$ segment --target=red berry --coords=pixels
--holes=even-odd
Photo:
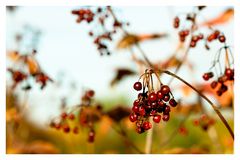
[[[142,88],[142,83],[140,82],[135,82],[133,88],[138,91],[140,91]]]
[[[146,112],[145,111],[144,107],[139,107],[138,113],[142,116],[144,116]]]
[[[75,128],[74,126],[73,132],[74,134],[78,134],[79,131],[77,125]]]
[[[142,132],[143,134],[144,130],[143,128],[139,126],[139,127],[136,128],[137,133],[141,134]]]
[[[158,91],[157,94],[157,98],[161,100],[164,96],[164,94],[160,91]]]
[[[165,94],[167,95],[164,95],[163,100],[166,102],[168,102],[170,98],[169,94]]]
[[[190,47],[194,48],[196,46],[196,42],[195,41],[191,41],[190,43]]]
[[[163,118],[162,116],[163,121],[168,121],[170,117],[170,115],[168,114],[163,114]]]
[[[165,105],[165,103],[161,100],[159,101],[158,102],[159,107],[164,107]]]
[[[132,111],[137,113],[139,109],[139,107],[137,106],[133,106],[132,109]]]
[[[61,114],[62,119],[66,119],[68,115],[66,114],[68,113],[64,112]]]
[[[232,76],[233,78],[234,74],[234,70],[230,68],[226,68],[225,70],[225,74],[229,80],[230,79],[231,79]]]
[[[68,117],[70,120],[74,120],[75,119],[75,115],[73,114],[69,114]]]
[[[166,114],[168,114],[169,113],[171,109],[170,110],[170,106],[166,105],[164,112]]]
[[[135,113],[131,113],[129,117],[129,118],[131,122],[135,122],[137,119],[137,115]]]
[[[68,125],[64,125],[63,127],[63,131],[66,133],[69,133],[70,131],[70,127]]]
[[[223,43],[227,40],[226,39],[224,35],[220,35],[218,38],[218,40],[222,43]]]
[[[134,101],[133,106],[138,106],[138,105],[140,101],[138,99]]]
[[[94,143],[95,134],[94,130],[90,130],[90,132],[88,134],[88,142],[92,143],[93,141]]]
[[[169,102],[169,103],[172,107],[176,107],[178,103],[174,100],[176,99],[171,99]]]
[[[168,94],[170,92],[170,88],[166,85],[163,85],[161,88],[161,92],[164,94]]]
[[[149,101],[153,102],[157,100],[157,96],[155,92],[153,92],[149,94],[148,99]]]
[[[158,104],[156,103],[158,102],[152,102],[151,105],[152,108],[156,108]]]
[[[213,73],[211,72],[207,72],[209,73],[204,73],[203,78],[206,82],[207,81],[211,78],[213,77]]]
[[[215,89],[217,86],[218,82],[217,81],[213,81],[210,86],[211,86],[212,89]]]
[[[161,119],[161,115],[156,115],[153,117],[153,121],[156,123],[159,123]]]
[[[152,128],[152,124],[148,121],[145,121],[143,124],[143,128],[146,130],[148,130]]]
[[[150,112],[150,116],[154,116],[156,114],[156,110],[151,110]]]
[[[89,90],[86,92],[86,96],[90,98],[92,98],[94,96],[95,92],[93,90]]]

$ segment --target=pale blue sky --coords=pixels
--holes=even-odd
[[[94,46],[92,45],[92,41],[88,36],[88,26],[84,24],[79,25],[75,23],[76,17],[71,14],[71,10],[79,7],[22,7],[12,14],[7,14],[7,48],[11,48],[13,45],[11,40],[15,32],[23,29],[21,28],[26,24],[35,26],[41,30],[43,34],[40,40],[39,48],[37,57],[42,67],[53,79],[57,77],[60,72],[64,72],[64,78],[65,82],[63,88],[58,89],[54,86],[48,86],[42,93],[37,89],[33,90],[30,97],[31,117],[36,122],[41,115],[44,123],[50,116],[57,114],[57,110],[61,96],[66,95],[72,98],[69,103],[73,104],[78,102],[82,87],[87,87],[95,89],[98,97],[108,96],[123,93],[132,98],[136,95],[132,90],[132,85],[135,79],[128,79],[114,88],[109,88],[109,83],[113,76],[113,71],[116,67],[127,66],[131,68],[136,66],[129,60],[130,56],[129,52],[113,50],[114,52],[110,57],[106,56],[100,57]],[[165,7],[116,7],[116,12],[119,17],[125,21],[129,21],[131,25],[128,27],[128,31],[136,33],[148,33],[165,32],[170,34],[169,38],[151,42],[147,42],[142,45],[144,49],[152,61],[168,58],[173,51],[177,42],[177,33],[172,26],[172,19],[176,14],[191,11],[193,7]],[[196,75],[200,75],[209,68],[213,56],[219,45],[212,46],[212,51],[208,53],[201,47],[190,52],[189,59],[196,66]],[[230,45],[233,45],[233,20],[229,24],[216,27],[223,31],[227,37]],[[208,19],[217,15],[227,7],[209,7],[202,12],[202,16]],[[188,74],[189,70],[183,69],[179,74],[190,81],[193,80],[202,81],[201,76],[195,77]],[[68,89],[69,83],[73,81],[76,82],[79,89],[77,92],[73,92]]]

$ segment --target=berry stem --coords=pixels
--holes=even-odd
[[[153,119],[149,119],[150,123],[152,123],[152,129],[150,129],[147,133],[146,141],[145,150],[146,155],[147,154],[151,154],[152,150],[152,140],[153,134],[154,124],[152,120]]]
[[[169,75],[179,80],[185,84],[196,92],[204,99],[208,102],[219,117],[224,124],[225,126],[228,130],[232,138],[234,139],[234,134],[230,126],[224,117],[218,109],[210,99],[206,97],[203,93],[198,90],[186,81],[180,77],[173,73],[169,71],[163,70],[164,71],[160,71],[160,73],[164,73]]]

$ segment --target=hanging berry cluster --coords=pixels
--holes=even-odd
[[[102,29],[101,31],[97,30],[95,26],[94,29],[89,31],[89,36],[93,38],[93,42],[96,46],[98,51],[99,51],[100,55],[109,55],[111,54],[110,50],[108,46],[108,43],[112,41],[114,37],[122,26],[128,25],[128,23],[120,22],[117,20],[115,16],[113,16],[112,12],[112,8],[109,6],[105,7],[99,7],[97,8],[73,10],[72,13],[73,14],[78,16],[77,22],[80,23],[85,20],[88,23],[93,23],[96,25],[100,25]]]
[[[50,126],[51,128],[55,128],[57,130],[63,131],[64,133],[68,133],[72,132],[74,134],[78,134],[79,132],[80,127],[89,129],[88,130],[88,136],[87,141],[90,143],[94,142],[95,138],[95,134],[94,125],[95,122],[99,121],[102,115],[101,108],[101,106],[93,103],[94,91],[92,90],[87,90],[83,96],[81,98],[81,104],[76,106],[69,112],[63,111],[59,117],[57,117],[51,121]]]
[[[136,122],[136,131],[139,133],[143,133],[143,132],[152,128],[152,125],[150,121],[149,121],[151,117],[153,121],[153,122],[158,123],[162,120],[164,121],[168,121],[170,117],[171,106],[172,107],[176,107],[177,103],[173,96],[173,95],[168,85],[163,85],[160,80],[157,73],[150,69],[151,70],[146,70],[144,74],[141,76],[139,80],[143,79],[142,80],[142,84],[140,81],[134,83],[133,88],[137,91],[142,91],[138,94],[138,98],[134,101],[132,109],[132,113],[130,114],[129,118],[131,122]],[[159,89],[155,91],[153,84],[153,75],[155,75],[158,81],[159,85]]]
[[[205,114],[204,113],[201,117],[193,120],[193,124],[196,126],[200,126],[204,131],[208,130],[209,127],[215,124],[215,119],[214,119],[210,117]]]
[[[20,55],[19,52],[15,51],[9,53],[8,55],[11,60],[13,60],[14,65],[12,66],[14,67],[10,67],[7,69],[11,75],[11,77],[13,81],[12,89],[16,88],[18,84],[22,83],[25,81],[26,83],[24,87],[21,88],[24,90],[29,90],[32,88],[29,81],[32,77],[35,81],[35,82],[40,84],[40,88],[42,89],[46,86],[48,81],[53,82],[53,80],[41,70],[40,66],[35,58],[36,50],[33,50],[31,54],[28,54]]]
[[[215,89],[218,96],[220,96],[228,90],[227,82],[233,82],[234,80],[234,75],[233,60],[233,56],[230,48],[225,46],[219,50],[215,56],[215,61],[214,59],[213,64],[211,67],[208,72],[204,73],[202,77],[205,81],[207,81],[213,78],[214,78],[210,85],[212,89]],[[221,63],[220,56],[221,58],[221,54],[225,54],[225,58],[224,71],[222,70],[223,66]],[[222,52],[223,51],[225,52]],[[211,71],[212,70],[214,71]]]

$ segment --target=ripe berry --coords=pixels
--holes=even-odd
[[[158,99],[162,99],[164,96],[164,94],[160,91],[157,92],[157,97]]]
[[[135,113],[131,113],[129,117],[129,118],[131,122],[135,122],[137,119],[137,115]]]
[[[175,99],[171,99],[169,102],[169,103],[172,107],[176,107],[177,105],[177,101],[176,103]]]
[[[234,74],[234,70],[230,68],[226,68],[225,70],[225,74],[229,80],[230,79],[231,79],[232,76],[233,78]]]
[[[136,91],[140,91],[142,88],[142,83],[140,82],[135,82],[133,87]]]
[[[66,114],[68,113],[64,112],[61,114],[62,119],[66,119],[68,115]]]
[[[63,127],[63,131],[66,133],[69,133],[70,131],[70,127],[68,125],[64,125]]]
[[[88,142],[92,143],[93,142],[94,142],[95,133],[94,130],[90,130],[89,134],[88,135]]]
[[[166,85],[163,85],[161,88],[161,92],[164,94],[168,94],[170,92],[170,88]]]
[[[169,113],[171,109],[170,110],[170,106],[166,105],[164,112],[164,114],[168,114]]]
[[[137,100],[135,100],[133,104],[134,106],[138,106],[139,102],[138,98]]]
[[[89,90],[86,92],[86,96],[90,98],[92,98],[94,96],[95,92],[93,90]]]
[[[157,94],[155,92],[151,92],[153,93],[150,93],[148,99],[149,101],[153,102],[157,100]]]
[[[227,40],[226,39],[224,35],[220,35],[218,38],[218,40],[222,43],[223,43]]]
[[[153,120],[155,123],[159,123],[161,119],[161,115],[155,115],[154,117],[153,115]]]
[[[191,41],[190,43],[190,47],[194,48],[196,46],[196,42],[195,41]]]
[[[152,116],[154,116],[156,114],[156,110],[151,110],[149,115]]]
[[[74,134],[78,134],[79,131],[77,125],[75,128],[74,126],[73,132]]]
[[[170,117],[170,115],[168,114],[164,114],[162,118],[164,122],[165,121],[168,121]]]
[[[68,117],[70,120],[74,120],[75,119],[75,115],[73,114],[69,114]]]
[[[211,72],[207,72],[209,73],[204,73],[203,78],[206,82],[207,81],[211,78],[213,77],[213,73]]]
[[[145,111],[144,107],[139,107],[138,113],[142,116],[144,116],[146,112]]]
[[[210,86],[211,86],[212,89],[215,89],[217,86],[218,82],[217,81],[213,81]]]
[[[163,100],[166,102],[168,102],[170,98],[169,94],[165,94],[167,95],[164,95]]]
[[[143,124],[143,128],[146,130],[148,130],[152,128],[152,124],[148,121],[145,121]]]
[[[137,127],[136,130],[136,132],[140,134],[144,132],[144,129],[141,127]]]
[[[156,108],[158,104],[156,103],[158,102],[152,102],[151,105],[152,108]]]
[[[133,106],[132,109],[132,111],[137,113],[139,109],[139,107],[137,106]]]
[[[223,93],[227,91],[228,89],[228,87],[226,85],[222,84],[220,88],[221,92]]]
[[[159,107],[164,107],[165,105],[165,103],[161,100],[159,101],[158,102]]]

